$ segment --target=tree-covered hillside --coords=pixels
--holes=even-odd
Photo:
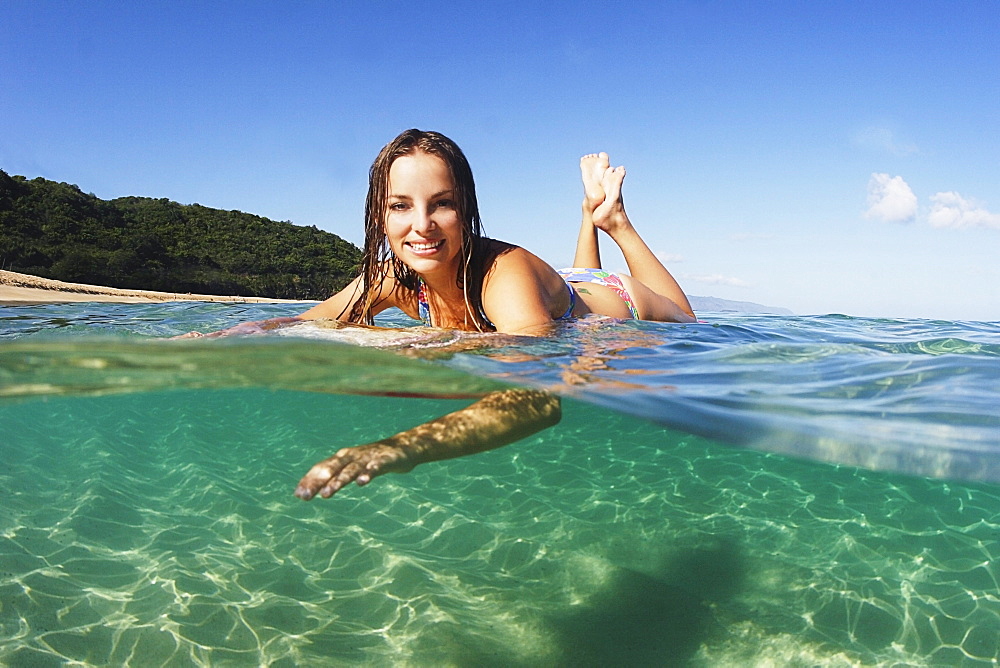
[[[9,175],[0,169],[0,268],[64,281],[157,291],[302,299],[323,299],[347,284],[356,273],[361,254],[357,248],[334,234],[236,211],[212,209],[199,205],[183,205],[164,199],[129,197],[106,201],[84,193],[76,185]]]

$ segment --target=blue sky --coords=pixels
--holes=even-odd
[[[787,307],[798,313],[1000,321],[1000,48],[1000,11],[994,2],[667,2],[618,7],[610,3],[334,2],[127,3],[4,2],[0,34],[0,165],[7,173],[71,182],[104,199],[134,194],[240,210],[328,230],[360,245],[368,167],[381,146],[407,127],[440,130],[460,143],[473,166],[488,234],[527,247],[556,266],[570,263],[579,219],[579,155],[602,150],[628,169],[624,192],[630,216],[689,293]],[[622,259],[606,246],[607,267],[623,268]]]

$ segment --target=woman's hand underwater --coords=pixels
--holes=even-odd
[[[341,449],[333,456],[315,465],[301,480],[294,494],[305,501],[318,495],[327,499],[352,481],[362,486],[378,475],[391,472],[406,473],[419,464],[464,456],[500,447],[524,438],[559,422],[562,413],[558,396],[540,390],[510,389],[490,393],[470,406],[374,443]]]
[[[241,323],[229,328],[208,333],[202,333],[194,331],[173,337],[170,339],[213,338],[235,335],[250,335],[259,334],[276,329],[283,326],[302,321],[297,317],[278,317],[265,320]]]
[[[300,481],[294,493],[297,497],[308,501],[318,494],[323,498],[328,498],[352,481],[361,487],[379,475],[391,472],[404,473],[410,471],[416,464],[409,459],[405,448],[380,442],[341,449],[333,456],[314,465]]]

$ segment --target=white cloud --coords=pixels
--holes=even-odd
[[[747,283],[741,279],[734,277],[724,276],[720,274],[700,275],[688,275],[681,276],[684,281],[689,281],[714,285],[724,285],[734,287],[750,287]]]
[[[931,197],[932,207],[927,220],[932,226],[942,228],[958,228],[981,227],[1000,229],[1000,214],[993,213],[984,208],[980,203],[965,199],[956,192],[939,192]]]
[[[906,183],[900,176],[892,177],[885,173],[873,173],[868,184],[868,192],[866,218],[873,218],[888,222],[905,222],[914,218],[917,211],[917,197]]]
[[[919,152],[918,147],[911,142],[898,139],[892,130],[884,127],[868,127],[854,136],[854,143],[866,149],[889,153],[896,156],[908,156]]]
[[[775,234],[763,233],[734,233],[729,236],[729,240],[737,242],[752,241],[769,241],[775,238]]]
[[[656,252],[655,254],[658,259],[665,264],[670,264],[683,262],[683,256],[679,254],[675,254],[662,252]]]

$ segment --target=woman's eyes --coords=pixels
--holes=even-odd
[[[455,208],[455,204],[454,200],[447,199],[438,201],[433,204],[433,209],[448,208]],[[393,211],[407,211],[411,206],[405,202],[397,202],[390,204],[389,209]]]

